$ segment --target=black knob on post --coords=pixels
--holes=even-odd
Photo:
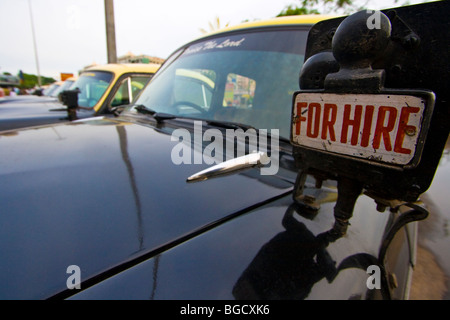
[[[379,91],[384,84],[384,70],[372,70],[372,64],[377,58],[383,54],[390,41],[391,29],[391,24],[389,19],[386,15],[379,11],[363,10],[347,17],[341,23],[337,29],[332,40],[332,51],[335,58],[340,66],[340,70],[336,73],[328,74],[325,80],[325,89],[344,90],[347,92],[370,92]]]

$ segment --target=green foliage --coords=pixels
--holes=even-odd
[[[290,5],[287,7],[281,12],[276,16],[278,17],[283,16],[300,15],[315,14],[319,14],[319,11],[315,9],[311,9],[304,7],[295,7]]]
[[[352,0],[300,0],[298,5],[291,5],[287,6],[284,10],[277,15],[277,17],[282,16],[296,15],[317,14],[324,14],[332,12],[340,11],[353,10],[355,6],[354,5]],[[318,9],[320,5],[321,9]],[[322,12],[318,11],[321,10]]]
[[[23,73],[23,77],[24,77],[23,83],[18,87],[28,89],[33,88],[38,85],[38,77],[35,75],[31,74]],[[50,77],[41,76],[41,85],[47,85],[55,82],[56,80]]]

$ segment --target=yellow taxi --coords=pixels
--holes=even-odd
[[[325,15],[311,14],[309,15],[299,15],[285,16],[262,20],[258,20],[246,22],[237,25],[231,26],[226,27],[219,30],[210,32],[206,36],[222,33],[241,30],[254,28],[269,27],[283,27],[291,25],[292,26],[297,26],[301,25],[306,26],[311,26],[321,21],[337,17],[333,15]],[[205,36],[201,37],[204,38]]]
[[[90,67],[82,71],[79,77],[71,87],[72,90],[77,88],[81,91],[78,96],[78,107],[85,109],[90,109],[98,114],[103,112],[105,109],[109,109],[132,103],[138,94],[149,81],[154,74],[159,68],[160,64],[108,64],[104,65]]]

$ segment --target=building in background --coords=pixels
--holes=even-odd
[[[156,64],[160,64],[160,65],[166,60],[161,58],[145,55],[135,55],[131,52],[128,52],[128,53],[124,55],[117,58],[117,63],[136,63],[151,64],[149,63]],[[82,69],[78,71],[78,75],[79,74],[83,71],[91,67],[94,67],[99,65],[95,62],[90,63],[92,64],[87,65]]]
[[[161,58],[145,55],[135,55],[131,52],[128,52],[128,53],[122,56],[118,57],[117,61],[119,62],[117,63],[150,63],[161,64],[166,60]]]

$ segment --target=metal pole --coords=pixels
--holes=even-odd
[[[34,48],[35,59],[37,70],[38,86],[41,87],[41,79],[39,65],[37,49],[36,41],[35,36],[34,25],[32,11],[31,4],[30,0],[28,0],[30,16],[31,25],[32,33]]]
[[[107,53],[108,63],[117,63],[116,45],[115,34],[114,11],[113,4],[113,0],[104,0],[105,10],[106,31],[107,49]]]

